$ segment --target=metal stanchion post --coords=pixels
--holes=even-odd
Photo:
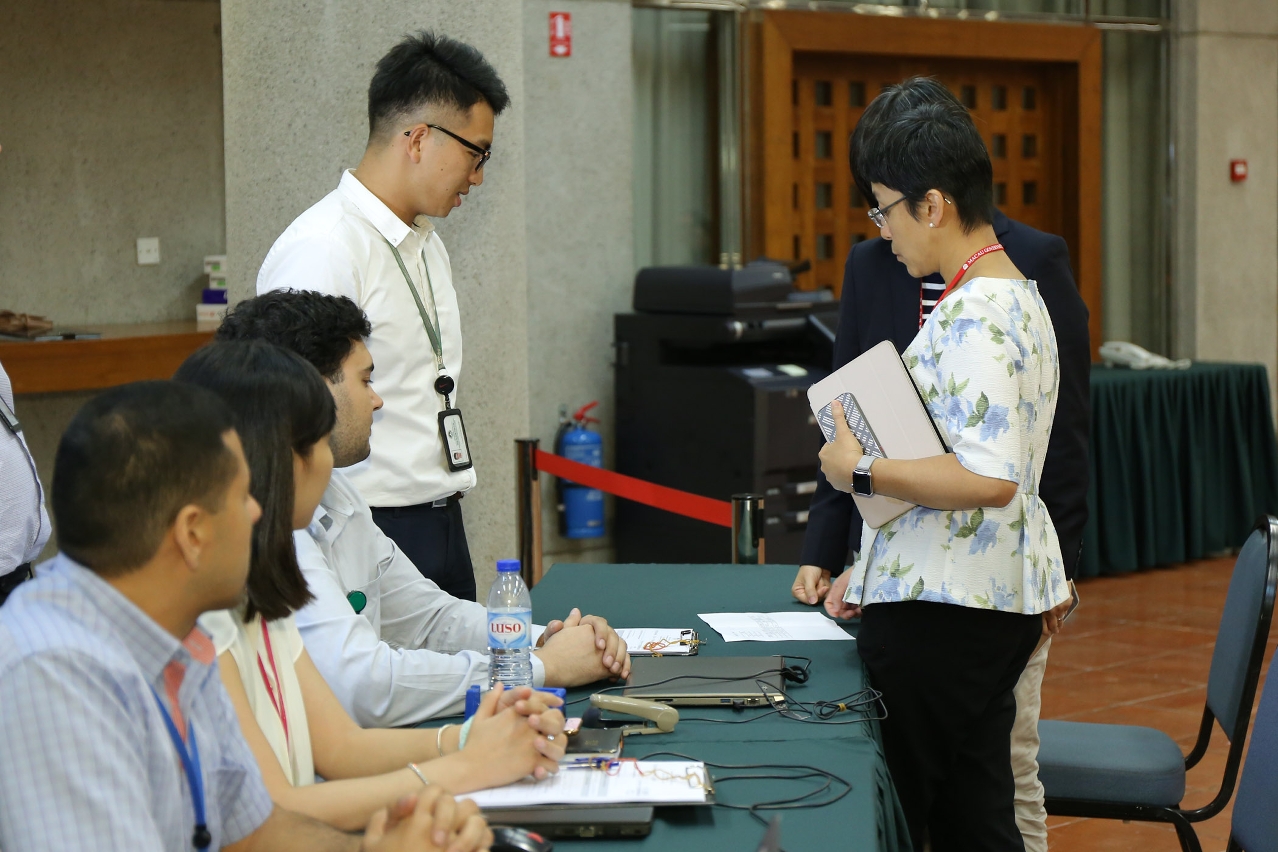
[[[541,579],[542,569],[541,486],[536,461],[539,438],[516,439],[516,484],[518,553],[521,563],[521,575],[530,589]]]
[[[733,494],[732,499],[732,545],[731,560],[733,564],[762,564],[765,560],[764,520],[764,499],[761,495],[749,494]]]

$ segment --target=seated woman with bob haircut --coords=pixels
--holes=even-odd
[[[1043,615],[1070,599],[1055,528],[1037,491],[1055,412],[1059,375],[1056,336],[1038,288],[1006,257],[992,227],[992,167],[984,144],[968,113],[958,104],[893,105],[901,88],[892,86],[879,96],[882,119],[865,136],[857,152],[856,170],[870,183],[876,206],[869,214],[911,275],[920,278],[939,272],[950,283],[902,357],[938,430],[953,452],[918,460],[867,457],[837,410],[838,435],[821,450],[821,468],[835,489],[897,497],[916,506],[877,529],[864,527],[857,562],[832,585],[825,607],[836,617],[862,616],[857,649],[887,712],[881,726],[885,756],[917,849],[1023,850],[1015,816],[1010,737],[1016,713],[1014,688],[1043,631]]]
[[[311,599],[295,557],[293,531],[310,524],[334,466],[329,439],[336,417],[332,396],[317,370],[299,356],[265,342],[214,342],[191,355],[176,372],[175,380],[211,389],[230,406],[251,474],[251,492],[263,510],[251,540],[251,560],[242,607],[204,615],[199,622],[214,638],[221,675],[271,796],[279,805],[347,830],[360,830],[373,813],[429,782],[458,794],[557,772],[565,741],[559,698],[526,688],[490,691],[469,726],[434,729],[362,729],[349,717],[308,656],[292,615]]]

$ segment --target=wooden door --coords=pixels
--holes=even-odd
[[[1013,219],[1064,238],[1070,248],[1076,279],[1091,313],[1093,349],[1100,344],[1100,131],[1099,32],[1087,27],[879,18],[841,13],[769,12],[756,14],[751,39],[754,66],[751,138],[752,213],[750,254],[812,261],[812,271],[797,277],[801,289],[829,288],[840,294],[846,255],[854,243],[879,234],[867,215],[869,205],[853,184],[847,154],[848,140],[866,105],[886,86],[914,76],[935,76],[967,106],[991,154],[996,206]]]

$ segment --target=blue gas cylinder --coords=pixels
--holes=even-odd
[[[565,522],[564,537],[576,539],[597,538],[605,535],[603,492],[564,480],[562,484],[562,498]],[[579,410],[573,417],[573,426],[563,433],[560,439],[559,454],[570,460],[595,467],[603,467],[602,436],[589,428],[589,424],[599,422],[586,413],[598,403],[592,403]]]

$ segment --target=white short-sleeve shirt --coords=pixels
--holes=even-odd
[[[218,656],[229,651],[236,664],[251,708],[286,777],[294,787],[315,783],[315,772],[306,712],[295,665],[305,647],[292,615],[266,623],[272,653],[268,653],[262,631],[263,622],[259,614],[246,624],[239,610],[223,610],[202,614],[198,623],[211,635]],[[281,688],[288,725],[288,737],[271,695],[272,690],[278,699]]]

